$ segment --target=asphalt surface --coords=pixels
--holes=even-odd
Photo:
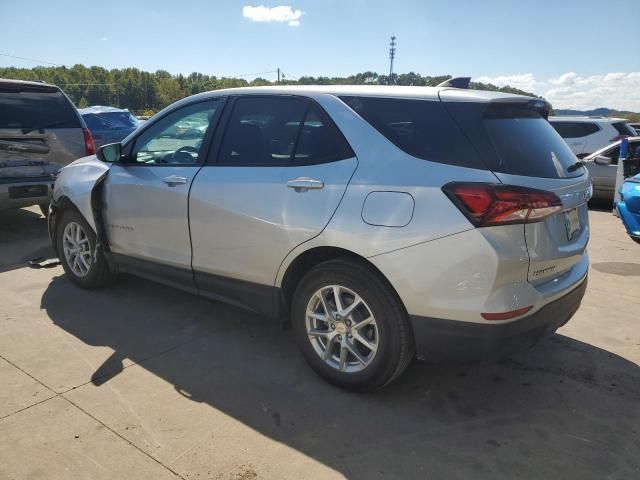
[[[361,395],[342,392],[323,382],[307,367],[295,347],[290,333],[251,313],[128,276],[107,290],[83,291],[70,284],[60,267],[36,270],[25,266],[30,258],[51,256],[44,220],[36,209],[0,213],[0,479],[304,479],[308,478],[397,479],[509,479],[520,478],[609,479],[640,479],[640,247],[627,238],[619,221],[606,211],[591,211],[590,283],[582,306],[574,318],[553,337],[505,362],[443,368],[415,362],[399,380],[377,394]]]

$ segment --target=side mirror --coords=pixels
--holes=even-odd
[[[102,161],[110,163],[115,163],[119,161],[121,157],[122,153],[122,147],[121,143],[112,143],[104,145],[99,148],[98,158]]]
[[[611,158],[605,156],[599,155],[595,157],[594,161],[596,164],[603,165],[610,165],[612,162]]]

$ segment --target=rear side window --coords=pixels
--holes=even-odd
[[[342,134],[324,111],[314,102],[310,102],[297,142],[294,159],[294,164],[311,164],[331,162],[348,158],[354,157],[355,155]]]
[[[459,102],[448,102],[444,104],[473,143],[490,169],[495,172],[525,176],[548,178],[565,178],[579,176],[584,173],[584,169],[573,167],[577,159],[567,144],[537,109],[523,105],[519,106],[507,103],[486,104]]]
[[[297,97],[275,96],[253,97],[246,96],[237,98],[225,130],[218,158],[219,164],[240,166],[245,165],[279,166],[295,164],[311,164],[328,162],[352,157],[354,155],[343,136],[324,111],[312,101]]]
[[[415,157],[435,162],[471,168],[486,170],[486,166],[445,109],[440,101],[369,97],[341,96],[341,99],[390,141],[405,152]]]
[[[80,128],[80,122],[74,106],[70,102],[58,88],[16,85],[8,86],[0,86],[0,128],[11,129],[36,130],[42,128]]]
[[[631,127],[625,122],[617,122],[612,124],[612,125],[617,131],[620,135],[635,136],[636,134],[635,130]]]
[[[555,121],[550,123],[556,131],[564,138],[578,138],[590,135],[599,131],[599,127],[595,123],[579,122],[557,122]]]

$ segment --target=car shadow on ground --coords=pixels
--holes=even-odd
[[[21,209],[0,211],[0,273],[23,267],[31,260],[38,258],[54,258],[54,253],[49,241],[47,229],[47,220],[36,207],[31,209]]]
[[[123,371],[123,361],[127,358],[171,384],[190,401],[208,404],[257,431],[312,458],[352,479],[389,478],[619,478],[637,478],[640,468],[640,367],[607,351],[557,334],[531,349],[503,362],[479,365],[446,367],[415,363],[394,383],[374,394],[355,394],[338,390],[316,377],[296,350],[291,333],[254,314],[128,276],[111,287],[97,291],[82,291],[62,276],[54,278],[43,295],[41,305],[55,324],[88,345],[110,347],[115,352],[91,377],[96,386],[111,381]]]

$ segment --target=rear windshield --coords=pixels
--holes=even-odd
[[[415,157],[426,160],[453,165],[486,170],[486,166],[450,116],[439,100],[419,100],[373,97],[340,96],[341,99],[390,141],[405,152]]]
[[[21,129],[36,130],[42,128],[80,128],[80,122],[74,107],[60,90],[52,88],[31,88],[27,86],[15,86],[0,86],[0,128],[9,129]]]
[[[486,105],[462,102],[451,102],[444,104],[473,143],[490,169],[496,172],[525,176],[551,178],[565,178],[581,176],[585,169],[575,166],[577,159],[566,143],[546,119],[539,110],[523,105],[516,105],[507,103]]]
[[[128,130],[136,128],[139,122],[130,112],[104,112],[106,113],[92,114],[86,114],[82,116],[90,130],[128,129]]]

